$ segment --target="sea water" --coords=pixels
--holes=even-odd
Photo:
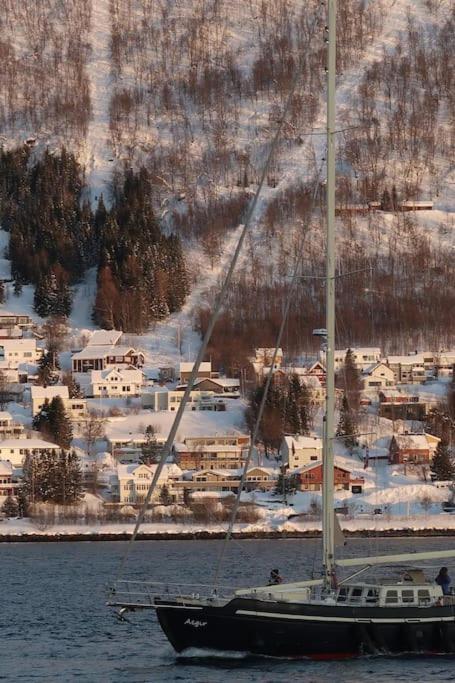
[[[122,542],[57,542],[0,544],[0,680],[10,682],[70,682],[156,683],[172,681],[200,683],[236,682],[287,683],[292,681],[309,683],[362,682],[375,683],[403,681],[424,682],[455,681],[455,658],[397,658],[375,657],[338,662],[287,661],[233,654],[227,657],[219,653],[191,652],[177,656],[161,631],[153,611],[139,612],[127,616],[128,621],[119,621],[112,610],[106,607],[106,588],[116,576],[127,545]],[[266,583],[271,568],[278,568],[286,581],[308,578],[319,565],[320,540],[250,540],[229,542],[219,583],[229,586],[260,585]],[[137,541],[131,549],[124,578],[172,582],[211,584],[222,541]],[[341,552],[345,556],[442,549],[454,546],[454,538],[406,539],[351,540]],[[430,577],[438,571],[435,565],[428,570]],[[398,575],[397,567],[388,571]]]

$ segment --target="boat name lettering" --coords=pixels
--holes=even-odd
[[[184,623],[184,625],[189,625],[194,627],[195,628],[205,627],[208,623],[205,621],[201,621],[188,618]]]

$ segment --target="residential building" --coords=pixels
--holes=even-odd
[[[415,464],[429,463],[433,456],[439,439],[433,435],[408,433],[402,434],[393,434],[389,448],[389,460],[390,464],[416,463]]]
[[[27,455],[39,455],[45,452],[57,453],[61,450],[60,446],[40,439],[20,439],[7,439],[0,442],[0,460],[9,461],[13,467],[22,467],[24,461]]]
[[[151,483],[156,470],[157,465],[133,464],[124,465],[120,464],[117,467],[117,482],[114,483],[112,490],[113,497],[121,504],[140,505],[144,502]],[[162,472],[160,476],[159,483],[152,496],[151,502],[156,503],[160,496],[162,485],[167,484],[171,497],[176,495],[173,489],[173,484],[181,478],[182,473],[179,467],[174,464],[165,464]]]
[[[34,324],[29,315],[22,314],[18,314],[6,311],[2,310],[4,311],[0,311],[0,328],[13,328],[17,327],[22,330],[31,328]]]
[[[211,361],[208,361],[200,363],[197,375],[198,379],[206,378],[210,378],[214,376],[218,377],[218,373],[213,373]],[[193,370],[194,364],[193,362],[181,362],[179,366],[179,370],[180,382],[184,383],[189,380]]]
[[[0,439],[25,439],[26,437],[24,425],[19,423],[14,422],[13,418],[9,412],[5,411],[0,411]]]
[[[6,338],[0,340],[0,361],[5,361],[9,364],[14,367],[22,363],[36,363],[41,357],[43,353],[43,349],[37,347],[37,340],[34,338],[22,338],[18,339]]]
[[[396,389],[384,389],[379,392],[379,417],[382,417],[393,420],[410,420],[419,421],[424,420],[427,412],[427,403],[421,402],[418,395],[414,396],[403,393]]]
[[[87,403],[85,399],[69,397],[69,391],[67,385],[53,385],[45,387],[35,385],[31,387],[32,413],[33,417],[38,414],[46,402],[50,403],[52,399],[58,396],[61,398],[66,412],[69,418],[75,422],[79,422],[85,419],[87,414]]]
[[[181,389],[170,390],[166,388],[152,388],[152,390],[143,392],[141,396],[142,407],[150,409],[154,411],[166,411],[175,412],[179,406],[184,394],[183,388]],[[215,410],[220,409],[222,403],[216,394],[212,391],[203,391],[195,390],[190,392],[189,400],[186,406],[186,410]]]
[[[8,383],[20,383],[21,379],[17,364],[10,363],[4,360],[0,362],[0,372],[4,380]]]
[[[4,503],[4,499],[10,496],[14,495],[17,484],[13,483],[13,468],[12,464],[8,461],[0,460],[0,504]]]
[[[386,364],[394,373],[395,384],[407,384],[422,383],[426,381],[426,376],[424,360],[424,356],[421,354],[412,354],[414,355],[402,356],[388,356],[386,359]]]
[[[362,372],[361,378],[364,390],[373,389],[377,389],[394,386],[395,380],[395,376],[393,370],[385,364],[381,362],[373,364],[369,367],[364,369]]]
[[[87,346],[100,346],[104,347],[109,346],[116,346],[119,342],[122,335],[122,331],[114,330],[108,330],[100,329],[102,330],[97,330],[92,334],[87,343]]]
[[[298,488],[303,491],[321,491],[323,482],[323,467],[322,460],[299,468],[291,473],[291,477],[296,477],[298,482]],[[334,486],[335,490],[351,490],[356,493],[362,493],[364,482],[362,478],[352,476],[351,472],[336,465],[334,467]]]
[[[177,491],[186,491],[187,493],[202,492],[211,492],[215,493],[226,492],[237,493],[240,485],[242,474],[242,469],[203,469],[191,473],[191,478],[183,478],[173,483],[173,488]],[[244,490],[251,491],[255,490],[262,491],[268,491],[275,488],[279,470],[265,467],[253,466],[246,473],[244,485]]]
[[[289,435],[283,437],[281,445],[281,454],[283,463],[289,470],[293,470],[305,466],[322,458],[322,440],[315,436]]]
[[[252,364],[258,381],[262,380],[272,362],[275,352],[275,348],[256,348],[254,356],[249,359]],[[274,371],[278,370],[282,366],[283,358],[283,352],[281,348],[278,348],[275,359],[274,366]]]
[[[105,345],[89,345],[72,355],[72,369],[73,373],[86,373],[95,370],[104,370],[110,368],[128,367],[131,366],[138,368],[142,367],[144,363],[144,354],[129,346]]]
[[[454,372],[455,364],[455,350],[450,351],[442,351],[435,355],[435,373],[438,378],[443,377],[452,377]]]
[[[124,367],[110,367],[104,370],[95,370],[85,373],[75,373],[74,377],[86,397],[103,398],[119,398],[131,396],[140,396],[142,389],[144,377],[142,371],[132,366]]]
[[[239,444],[224,444],[204,443],[203,439],[199,443],[197,439],[193,439],[188,443],[175,443],[174,448],[175,460],[182,470],[203,470],[236,469],[243,467],[247,454],[247,447]]]
[[[222,378],[198,378],[194,383],[194,389],[203,392],[212,392],[215,394],[219,394],[223,396],[223,398],[240,398],[240,379]]]
[[[353,360],[358,370],[362,371],[381,361],[381,349],[377,347],[366,347],[362,348],[356,347],[351,347],[351,349]],[[341,369],[344,365],[348,348],[344,349],[336,350],[334,355],[335,369],[337,371]],[[325,363],[325,353],[321,351],[321,360]]]

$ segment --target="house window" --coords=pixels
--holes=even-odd
[[[413,603],[415,598],[414,597],[414,591],[412,590],[403,590],[402,593],[402,602],[405,603]]]
[[[397,604],[398,602],[398,594],[397,590],[388,590],[386,594],[385,604]]]
[[[122,386],[122,391],[125,392],[130,392],[130,386]]]

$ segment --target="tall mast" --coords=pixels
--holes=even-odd
[[[326,254],[326,325],[327,337],[326,360],[326,408],[323,437],[323,561],[325,590],[331,590],[334,567],[334,468],[333,445],[335,430],[334,412],[335,406],[335,376],[334,361],[335,339],[335,117],[336,45],[336,0],[328,0],[328,28],[327,71],[327,170],[326,203],[327,239]]]

